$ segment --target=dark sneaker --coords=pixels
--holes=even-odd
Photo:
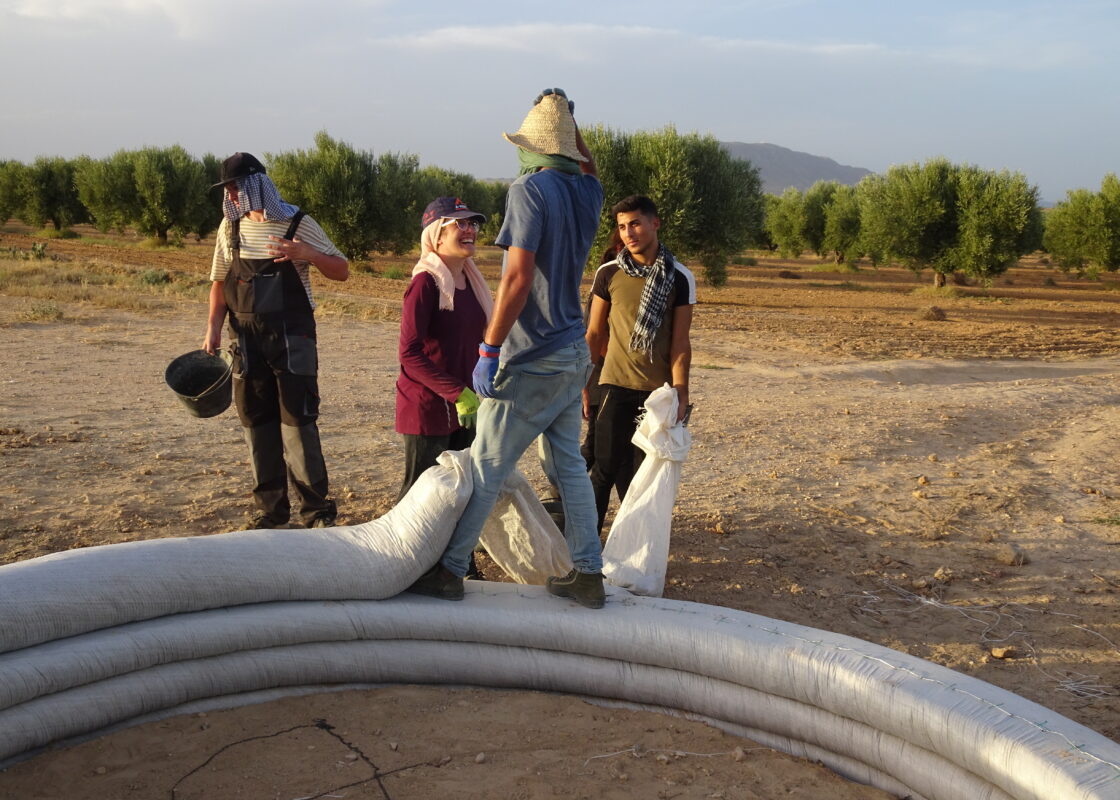
[[[605,593],[603,585],[603,577],[601,573],[584,573],[574,569],[562,577],[548,577],[547,582],[547,589],[551,594],[561,597],[567,597],[586,607],[596,609],[602,608],[605,603]]]
[[[250,515],[247,524],[247,530],[266,529],[274,529],[289,522],[289,517],[281,517],[262,511],[256,511]]]
[[[309,528],[328,528],[336,526],[336,516],[332,514],[315,517],[307,526]]]
[[[449,600],[462,600],[464,596],[463,578],[457,576],[438,563],[404,591]]]

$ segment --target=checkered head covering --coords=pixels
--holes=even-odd
[[[223,213],[228,220],[235,221],[252,210],[263,210],[266,220],[277,221],[290,219],[299,211],[299,207],[283,201],[276,186],[266,174],[255,173],[237,179],[238,195],[237,203],[232,202],[227,193],[223,199]]]

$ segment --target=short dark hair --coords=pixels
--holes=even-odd
[[[648,197],[644,195],[631,195],[616,203],[610,209],[611,217],[616,219],[618,214],[623,213],[631,213],[636,212],[654,218],[659,218],[659,216],[656,204]]]

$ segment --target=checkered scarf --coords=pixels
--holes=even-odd
[[[631,352],[644,352],[652,362],[654,340],[665,316],[670,292],[673,288],[675,268],[672,255],[664,246],[660,244],[656,260],[650,265],[638,265],[625,247],[618,252],[617,260],[619,265],[628,276],[645,279],[638,310],[629,345]]]
[[[238,179],[238,204],[233,203],[227,194],[223,199],[223,213],[228,220],[234,221],[252,210],[263,210],[266,220],[278,221],[290,219],[298,212],[299,208],[282,200],[275,185],[266,174],[256,173]]]

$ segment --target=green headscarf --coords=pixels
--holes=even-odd
[[[570,174],[580,174],[581,170],[578,162],[565,156],[557,155],[543,155],[531,152],[518,146],[518,153],[520,168],[519,175],[529,174],[543,168],[550,168]]]

